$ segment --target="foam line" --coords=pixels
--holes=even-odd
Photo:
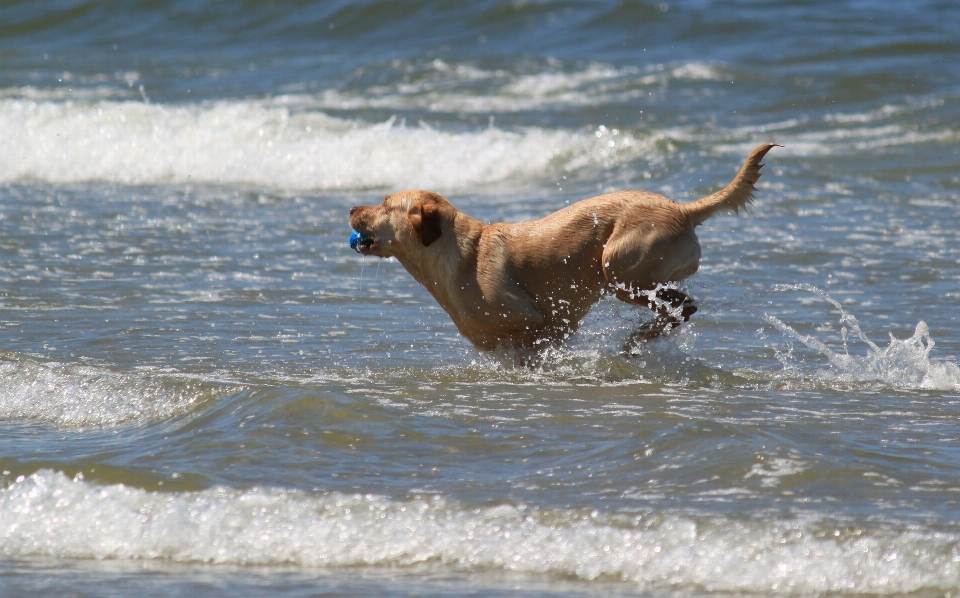
[[[0,156],[0,182],[157,184],[192,183],[257,186],[295,191],[416,187],[446,190],[502,183],[555,182],[564,173],[610,165],[652,151],[652,144],[603,128],[593,132],[526,127],[508,131],[489,125],[476,130],[440,130],[423,124],[409,125],[396,117],[377,123],[331,117],[319,111],[296,111],[281,100],[232,100],[164,107],[139,101],[59,101],[0,98],[0,134],[6,149]]]
[[[159,559],[182,562],[329,567],[374,566],[401,567],[430,562],[461,570],[502,570],[588,579],[611,578],[631,581],[642,589],[682,589],[747,593],[896,593],[955,588],[958,572],[957,557],[960,540],[955,533],[887,523],[880,529],[845,529],[813,516],[759,521],[653,513],[628,516],[504,504],[474,507],[436,496],[401,501],[374,495],[319,494],[280,489],[234,489],[218,487],[198,492],[160,493],[117,485],[99,486],[46,469],[17,479],[0,492],[0,555],[10,558],[37,556],[100,559]]]

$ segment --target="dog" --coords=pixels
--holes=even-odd
[[[701,249],[694,228],[724,209],[737,212],[752,200],[764,156],[777,144],[766,143],[754,149],[728,187],[692,203],[681,204],[658,194],[641,191],[620,191],[586,199],[532,222],[486,224],[466,215],[437,193],[407,189],[387,196],[381,205],[350,208],[350,225],[358,234],[355,249],[363,255],[394,257],[432,295],[452,319],[461,334],[480,350],[514,349],[535,350],[558,345],[576,331],[584,315],[605,295],[611,293],[624,302],[646,306],[656,313],[654,322],[638,335],[650,339],[681,324],[697,310],[692,299],[677,288],[663,288],[664,284],[680,282],[698,271]]]

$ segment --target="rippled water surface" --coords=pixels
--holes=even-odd
[[[960,589],[960,173],[960,9],[951,2],[375,2],[91,2],[5,3],[0,12],[0,595],[293,596],[948,595]],[[745,214],[716,216],[698,230],[704,254],[699,273],[684,283],[701,309],[678,334],[623,351],[627,339],[649,314],[609,299],[600,303],[570,341],[529,368],[472,349],[435,302],[395,261],[361,257],[348,248],[347,210],[407,187],[437,190],[468,214],[489,222],[533,219],[599,192],[637,187],[689,202],[727,184],[751,148],[774,141],[755,202]]]

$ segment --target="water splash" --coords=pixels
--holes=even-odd
[[[844,309],[841,304],[819,288],[807,284],[775,285],[774,291],[804,291],[818,295],[840,312],[840,324],[841,350],[837,351],[815,336],[802,334],[775,316],[768,314],[764,315],[765,320],[787,336],[796,340],[825,357],[831,365],[829,371],[817,373],[819,377],[827,381],[856,382],[876,381],[896,388],[942,390],[960,390],[960,367],[954,362],[937,360],[929,356],[935,345],[926,322],[918,322],[912,336],[906,339],[897,339],[891,333],[889,344],[884,348],[870,340],[861,328],[856,317]],[[863,343],[866,347],[866,355],[850,354],[851,341]],[[794,367],[789,354],[779,353],[778,357],[788,370]]]
[[[651,324],[655,314],[648,307],[624,303],[610,295],[601,300],[589,311],[576,332],[569,333],[561,345],[548,346],[531,353],[508,350],[479,357],[479,364],[486,364],[494,375],[554,383],[602,383],[607,384],[656,383],[710,383],[719,372],[689,354],[697,336],[693,321],[664,331],[658,338],[647,338],[637,335],[642,331],[654,328]],[[679,318],[683,307],[672,308],[655,294],[662,289],[678,289],[677,284],[659,285],[648,294],[654,303]]]

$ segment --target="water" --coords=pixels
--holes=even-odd
[[[0,12],[0,595],[387,596],[950,595],[960,588],[960,204],[960,46],[956,3],[806,2],[394,2],[318,3],[83,2],[7,3]],[[750,148],[767,141],[784,144],[769,155],[757,199],[744,216],[717,216],[699,229],[704,256],[699,273],[684,284],[701,309],[680,333],[621,354],[620,348],[647,313],[609,300],[597,306],[573,340],[531,369],[472,350],[433,300],[394,262],[361,257],[348,249],[348,208],[409,186],[435,190],[471,215],[489,221],[532,219],[599,192],[639,187],[689,202],[728,183]]]

